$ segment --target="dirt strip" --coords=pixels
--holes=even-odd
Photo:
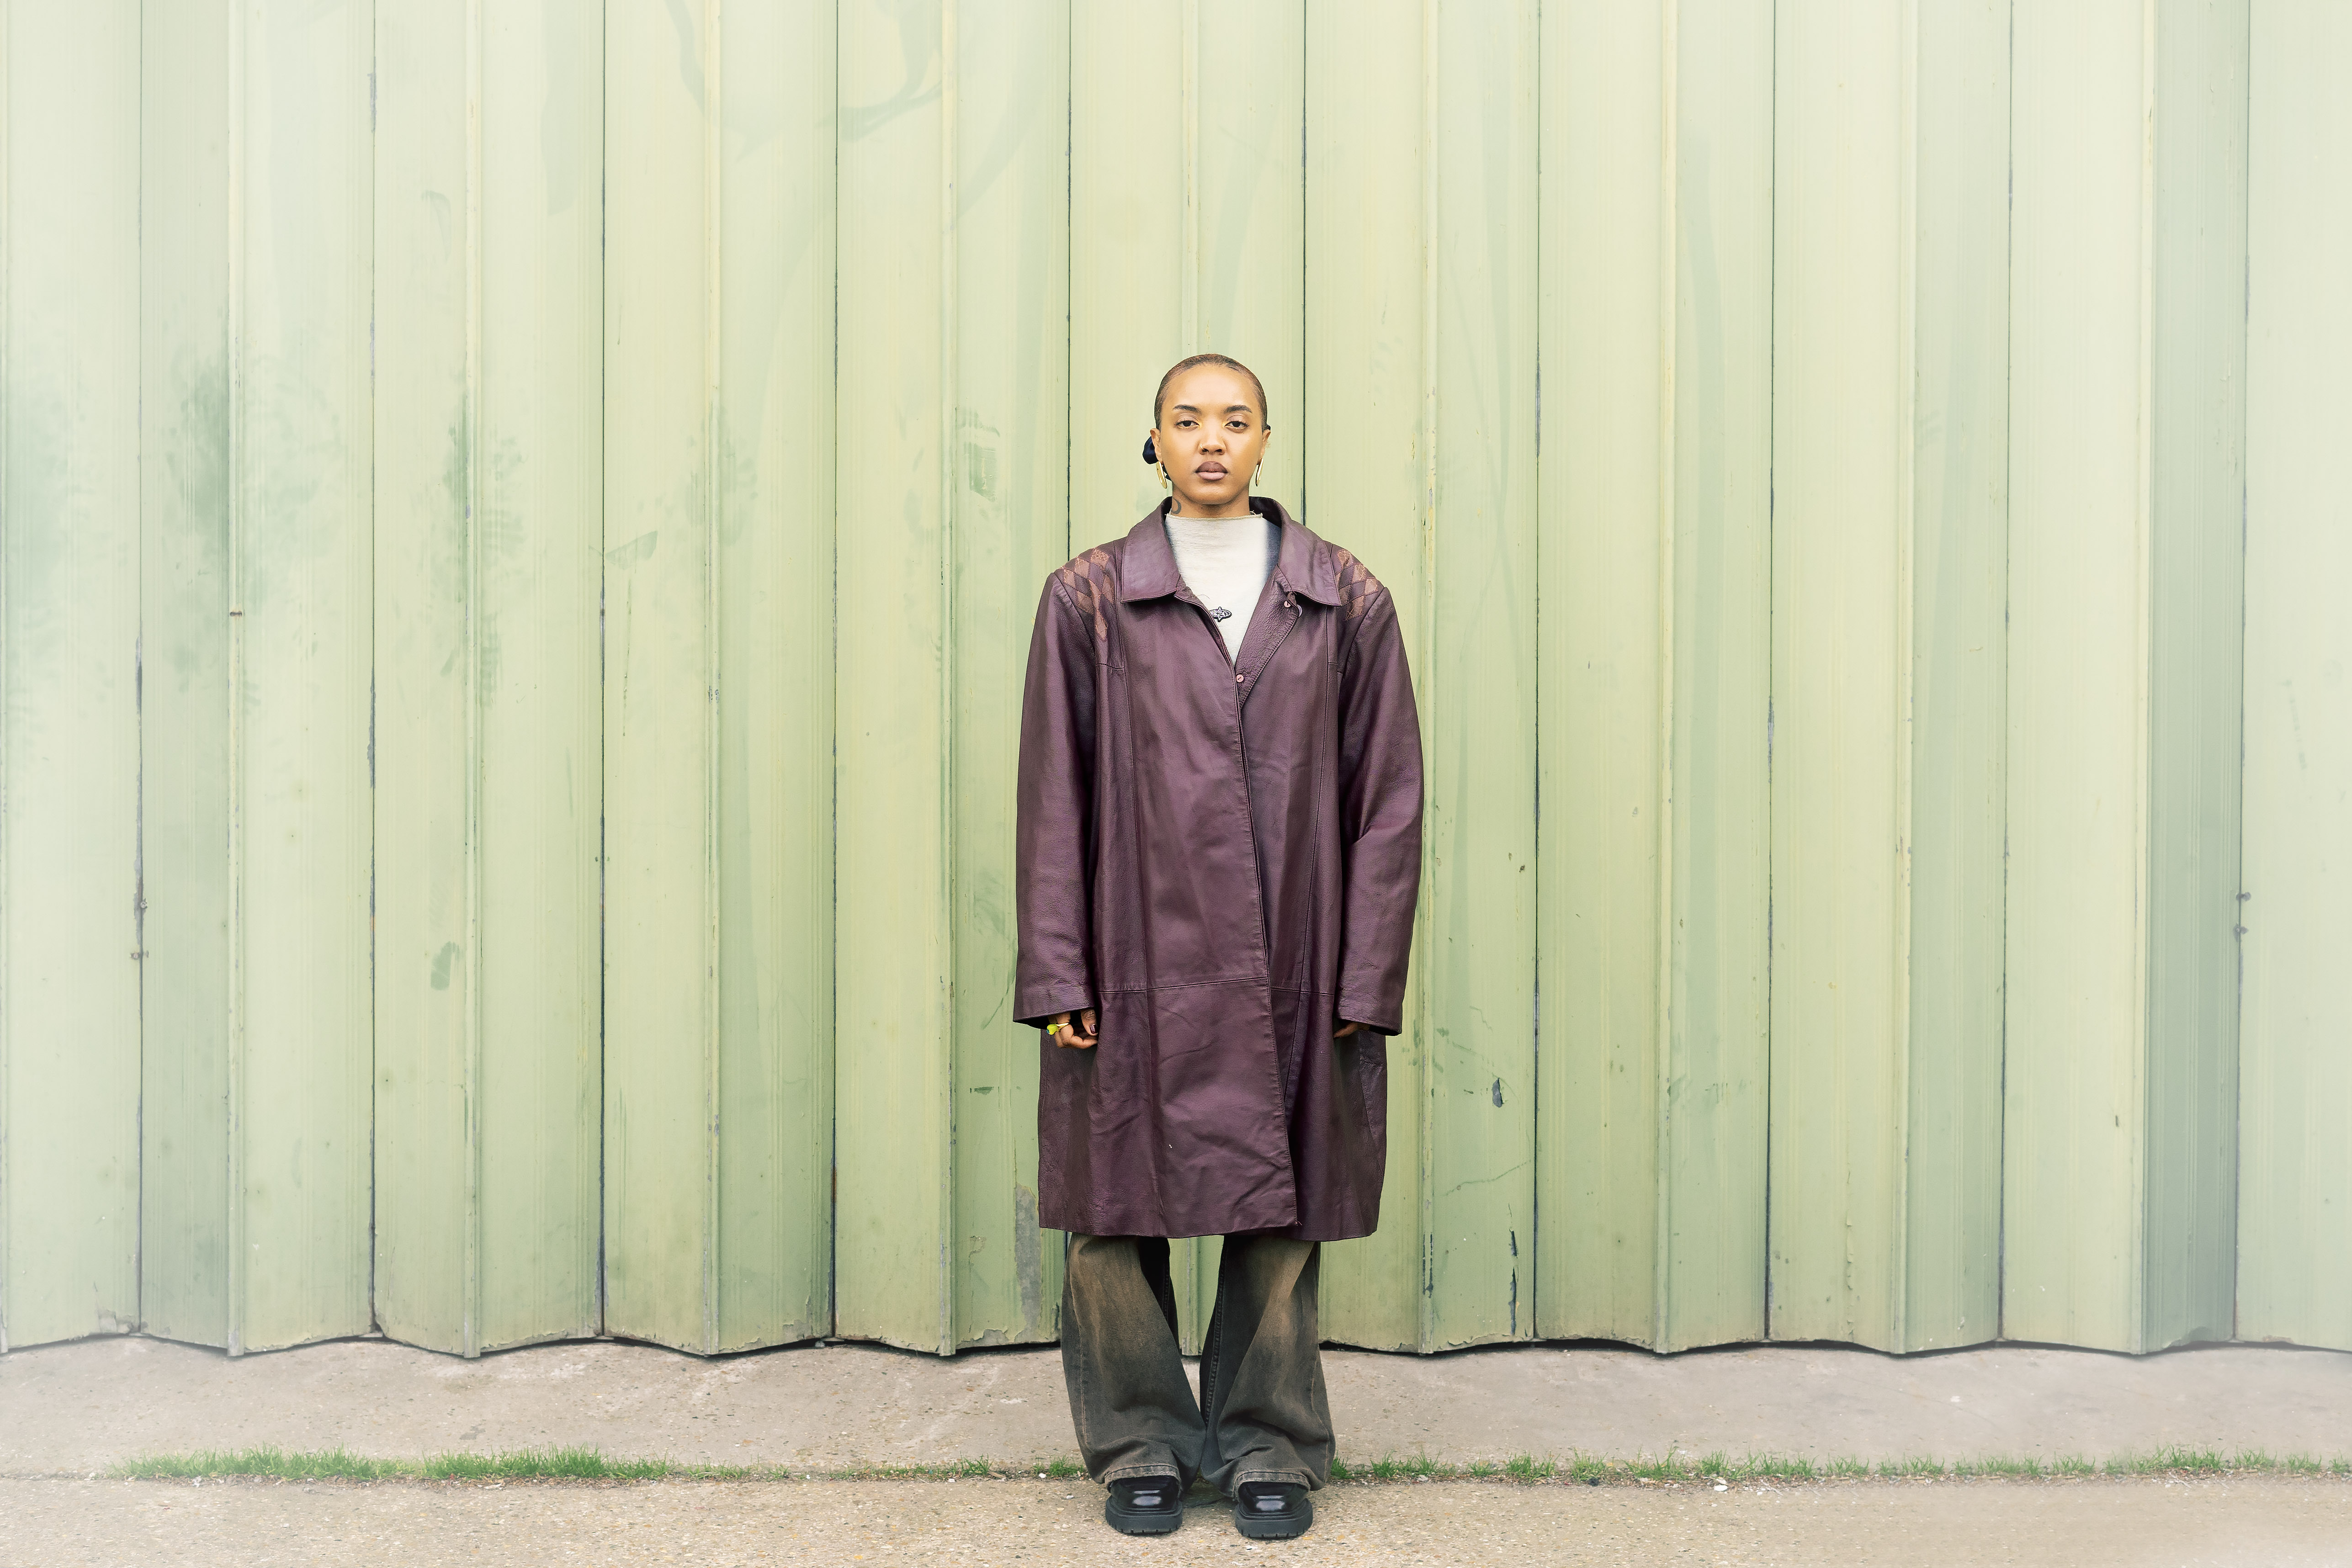
[[[2242,1564],[2283,1568],[2352,1563],[2352,1484],[2332,1479],[2231,1478],[2065,1482],[1877,1482],[1796,1486],[1520,1487],[1467,1482],[1334,1487],[1318,1495],[1318,1525],[1298,1542],[1252,1543],[1236,1535],[1226,1506],[1197,1494],[1178,1533],[1154,1542],[1117,1537],[1101,1523],[1101,1490],[1086,1483],[1020,1481],[745,1483],[431,1484],[177,1483],[18,1479],[0,1481],[0,1564],[62,1568],[409,1564],[1170,1564],[1268,1560],[1356,1564],[1513,1564],[2054,1563],[2084,1568]]]

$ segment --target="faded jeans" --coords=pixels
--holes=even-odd
[[[1175,1475],[1181,1488],[1202,1479],[1230,1496],[1245,1481],[1287,1481],[1318,1489],[1328,1480],[1334,1439],[1318,1348],[1318,1244],[1265,1234],[1226,1237],[1201,1364],[1202,1400],[1196,1401],[1181,1356],[1167,1239],[1072,1235],[1068,1238],[1061,1324],[1062,1356],[1080,1453],[1090,1476],[1101,1483],[1129,1477]]]

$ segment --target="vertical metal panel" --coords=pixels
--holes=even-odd
[[[713,597],[712,316],[722,308],[713,285],[713,80],[719,57],[711,4],[684,8],[625,0],[605,9],[607,122],[604,396],[605,1124],[604,1203],[606,1324],[612,1332],[698,1350],[718,1350],[715,1086],[718,1046],[713,735],[718,697]]]
[[[0,1347],[129,1329],[138,1321],[139,935],[137,910],[139,508],[138,14],[126,0],[59,7],[13,0],[0,14]]]
[[[1546,1337],[1598,1336],[1654,1343],[1658,1329],[1660,892],[1667,574],[1674,558],[1668,479],[1671,370],[1671,139],[1664,121],[1674,5],[1554,0],[1542,12],[1541,369],[1547,384],[1542,426],[1539,688],[1540,786],[1548,808],[1538,845],[1538,979],[1545,1008],[1538,1063],[1537,1328]]]
[[[141,1295],[146,1329],[163,1337],[222,1346],[228,1339],[230,1124],[226,1107],[230,1023],[229,702],[230,536],[235,466],[232,434],[237,391],[231,282],[236,272],[231,196],[241,188],[231,157],[242,143],[234,113],[233,0],[182,5],[155,0],[142,7],[141,110],[141,856],[145,909],[142,1010]]]
[[[599,386],[601,36],[570,16],[450,1],[382,17],[378,38],[377,424],[377,1186],[402,1197],[377,1211],[376,1314],[388,1333],[461,1352],[596,1332],[600,1131],[597,883],[602,775],[596,662],[600,478]]]
[[[717,869],[719,987],[718,1340],[727,1349],[824,1335],[832,1327],[834,695],[835,6],[826,0],[778,0],[725,9],[717,239],[724,313],[717,354],[718,618]]]
[[[2000,264],[2005,215],[2007,14],[1984,4],[1965,7],[1782,6],[1776,207],[1775,632],[1772,1334],[1906,1349],[1992,1337],[1998,1260],[2000,608],[1998,444],[2007,333]]]
[[[2338,191],[2352,162],[2352,103],[2342,78],[2352,54],[2352,12],[2328,0],[2259,0],[2252,9],[2246,524],[2242,1113],[2237,1299],[2239,1336],[2352,1348],[2352,1140],[2344,1136],[2352,1100],[2352,993],[2343,978],[2352,925],[2344,880],[2352,873],[2352,708],[2346,680],[2352,664],[2352,502],[2343,479],[2344,431],[2352,427],[2352,394],[2342,368],[2352,356],[2352,297],[2343,287],[2344,257],[2352,246],[2352,205],[2313,193]]]
[[[1911,247],[1904,227],[1913,204],[1914,14],[1911,5],[1804,0],[1776,8],[1774,405],[1770,1332],[1775,1338],[1854,1340],[1886,1348],[1899,1342],[1906,1110],[1909,780],[1910,442],[1913,429]]]
[[[1424,543],[1423,588],[1430,615],[1417,674],[1430,751],[1424,859],[1429,892],[1429,1234],[1424,1242],[1424,1349],[1531,1336],[1535,1203],[1536,360],[1538,314],[1536,197],[1537,15],[1534,0],[1462,5],[1433,0],[1425,16],[1427,293],[1427,471],[1433,517]]]
[[[890,8],[871,2],[845,5],[840,15],[839,566],[837,1002],[841,1038],[836,1071],[839,1184],[835,1281],[839,1332],[948,1354],[954,1348],[951,911],[953,819],[952,517],[946,505],[954,411],[961,58],[955,44],[959,0]]]
[[[1771,7],[1747,0],[1664,0],[1654,5],[1553,5],[1544,11],[1544,516],[1540,730],[1547,807],[1542,853],[1539,1333],[1602,1335],[1666,1347],[1762,1334],[1764,1308],[1766,857],[1771,301]]]
[[[1020,706],[1034,612],[1045,576],[1068,558],[1067,475],[1070,21],[1066,5],[1047,0],[958,29],[956,152],[949,234],[955,307],[946,324],[955,379],[945,505],[952,624],[950,727],[953,1174],[954,1345],[1051,1341],[1058,1331],[1059,1252],[1038,1229],[1035,1180],[1037,1031],[1013,1025],[1010,1012],[1015,957],[1014,834]]]
[[[631,3],[606,10],[607,172],[604,399],[604,725],[607,882],[604,1141],[606,1322],[611,1330],[708,1352],[824,1333],[830,1158],[828,757],[812,738],[830,727],[830,10],[810,5],[730,11]],[[779,184],[794,199],[779,217]]]
[[[1312,5],[1306,16],[1307,247],[1314,281],[1306,297],[1305,434],[1306,488],[1318,523],[1362,558],[1392,594],[1419,691],[1425,744],[1429,732],[1429,608],[1423,590],[1430,493],[1425,281],[1430,243],[1425,140],[1424,0],[1370,0],[1353,6]],[[1429,885],[1425,862],[1423,903],[1400,1034],[1389,1039],[1388,1159],[1380,1229],[1372,1237],[1328,1249],[1321,1270],[1322,1330],[1328,1339],[1377,1349],[1419,1349],[1430,1346],[1423,1260],[1429,1196],[1425,1113],[1431,1040]]]
[[[2152,256],[2150,526],[2147,1103],[2144,1346],[2229,1338],[2233,1331],[2238,1118],[2237,911],[2240,886],[2245,465],[2248,40],[2247,0],[2161,0],[2158,12]]]
[[[388,1334],[433,1348],[478,1354],[480,1317],[478,948],[478,627],[473,549],[478,471],[474,454],[478,384],[479,85],[474,78],[480,20],[469,0],[442,0],[380,17],[375,296],[383,335],[376,363],[375,549],[377,933],[374,1180],[403,1198],[377,1217],[373,1305]]]
[[[143,998],[142,1283],[151,1330],[240,1352],[360,1332],[369,1327],[372,455],[371,387],[373,14],[367,5],[149,6],[142,18],[142,641],[157,688],[142,708],[142,866],[152,957]]]
[[[1158,473],[1139,461],[1139,446],[1152,422],[1150,398],[1164,370],[1191,350],[1197,324],[1185,319],[1188,232],[1187,204],[1177,190],[1188,186],[1182,44],[1185,19],[1199,0],[1151,6],[1074,5],[1070,10],[1070,155],[1071,159],[1069,382],[1070,549],[1074,551],[1119,536],[1164,496]]]
[[[2004,1333],[2011,1337],[2124,1349],[2142,1348],[2146,958],[2148,273],[2152,40],[2144,0],[2105,0],[2070,6],[2018,5],[2014,16],[2010,629],[2008,977],[2004,1210]]]
[[[1665,1049],[1656,1062],[1664,1149],[1654,1221],[1664,1260],[1656,1297],[1661,1349],[1757,1337],[1764,1332],[1768,1052],[1770,476],[1773,162],[1772,13],[1760,0],[1679,0],[1671,79],[1673,277],[1670,436],[1673,600],[1668,612],[1670,763],[1665,810],[1669,847],[1660,924],[1671,967],[1662,994]]]
[[[370,1207],[371,543],[372,5],[267,2],[242,14],[241,99],[232,93],[242,148],[233,158],[236,380],[230,642],[231,747],[230,1349],[260,1349],[366,1330]]]
[[[1909,1044],[1902,1347],[1938,1348],[1989,1340],[1999,1333],[2000,1207],[2006,635],[2011,5],[2005,0],[1919,5],[1916,28],[1915,197],[1906,221],[1913,238],[1910,648]]]

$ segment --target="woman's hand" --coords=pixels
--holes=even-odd
[[[1335,1040],[1347,1037],[1361,1030],[1364,1026],[1355,1021],[1338,1019],[1338,1026],[1332,1033]]]
[[[1097,1012],[1089,1007],[1077,1014],[1077,1024],[1073,1026],[1073,1014],[1066,1011],[1055,1014],[1047,1020],[1046,1034],[1057,1045],[1067,1048],[1090,1049],[1097,1042]]]

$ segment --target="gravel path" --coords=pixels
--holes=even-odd
[[[1318,1526],[1299,1542],[1254,1544],[1236,1536],[1224,1506],[1199,1496],[1176,1535],[1153,1542],[1118,1538],[1100,1522],[1100,1490],[1080,1482],[615,1483],[612,1485],[171,1483],[22,1479],[0,1480],[0,1564],[69,1568],[144,1565],[673,1564],[867,1563],[1171,1564],[1266,1560],[1355,1564],[1519,1564],[2039,1563],[2099,1565],[2352,1564],[2352,1484],[2332,1479],[2231,1478],[2212,1479],[1824,1484],[1806,1486],[1518,1487],[1470,1483],[1335,1487],[1318,1495]]]

